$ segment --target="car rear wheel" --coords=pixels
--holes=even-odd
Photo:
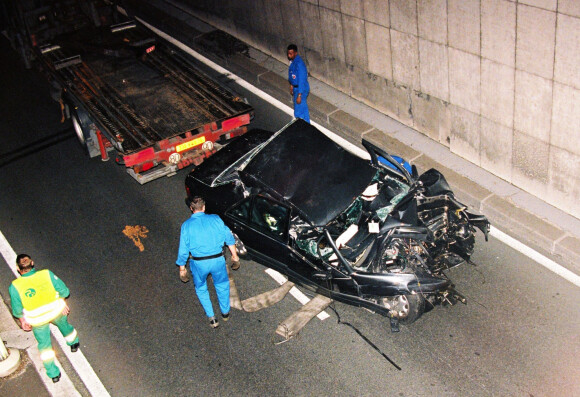
[[[421,317],[425,310],[425,298],[420,294],[409,294],[405,295],[400,295],[392,297],[386,297],[382,298],[382,304],[389,309],[393,317],[398,318],[400,323],[405,324],[411,324]]]
[[[244,244],[234,232],[234,234],[236,251],[237,251],[239,257],[246,257],[247,255],[247,250]]]

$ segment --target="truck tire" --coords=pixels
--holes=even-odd
[[[86,112],[78,107],[70,106],[71,112],[71,118],[74,130],[79,142],[85,151],[88,151],[87,144],[87,139],[90,135],[89,126],[91,122]]]
[[[49,84],[50,84],[50,95],[52,99],[56,102],[60,102],[62,100],[62,96],[63,90],[60,84],[56,81],[52,80]]]

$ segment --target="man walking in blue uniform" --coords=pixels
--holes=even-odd
[[[288,79],[290,86],[290,92],[293,98],[294,108],[294,114],[295,118],[301,118],[310,124],[309,109],[308,111],[307,99],[310,89],[308,81],[308,74],[306,66],[304,62],[298,53],[298,47],[294,44],[290,44],[287,48],[287,56],[290,61],[289,70],[289,75]]]
[[[217,328],[219,323],[215,316],[207,286],[207,277],[211,274],[217,295],[222,317],[226,322],[229,318],[230,308],[230,285],[223,250],[224,244],[228,246],[232,256],[232,269],[237,270],[240,265],[235,245],[235,239],[231,231],[218,215],[205,214],[205,201],[200,196],[194,196],[190,203],[190,208],[193,213],[191,217],[182,224],[178,257],[176,263],[179,267],[181,281],[187,281],[187,272],[186,267],[187,261],[191,253],[190,269],[193,276],[196,293],[209,320],[211,328]]]

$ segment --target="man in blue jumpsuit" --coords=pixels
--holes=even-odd
[[[290,92],[293,98],[294,108],[294,114],[295,118],[301,118],[310,124],[309,109],[308,111],[307,99],[310,89],[308,81],[308,74],[306,66],[304,62],[298,53],[297,45],[291,43],[287,48],[287,56],[290,61],[289,70],[289,75],[288,79],[290,86]]]
[[[202,197],[196,196],[190,201],[190,208],[193,213],[191,217],[182,224],[178,256],[176,263],[179,267],[180,277],[183,282],[187,275],[186,264],[191,253],[190,269],[193,276],[196,293],[209,320],[211,328],[216,328],[220,325],[215,316],[207,286],[207,277],[211,274],[217,295],[222,317],[226,322],[229,318],[230,306],[230,285],[223,250],[224,244],[228,246],[232,256],[232,269],[236,271],[239,267],[239,260],[235,245],[235,239],[230,229],[226,226],[218,215],[205,214],[205,202]]]

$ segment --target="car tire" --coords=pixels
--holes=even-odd
[[[235,239],[235,246],[239,257],[246,257],[248,253],[247,254],[247,250],[244,244],[234,232],[233,235]]]
[[[409,304],[409,308],[408,315],[404,318],[399,321],[403,324],[412,324],[422,316],[425,310],[425,299],[423,295],[419,294],[411,294],[409,295],[405,295]]]
[[[399,295],[395,297],[387,298],[383,298],[383,305],[396,313],[400,323],[405,325],[412,324],[422,316],[425,311],[425,305],[426,301],[423,295],[419,294],[408,294],[404,295]]]

